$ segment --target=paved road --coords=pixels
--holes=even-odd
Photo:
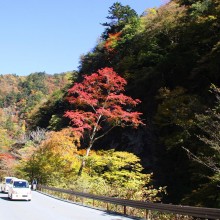
[[[55,199],[34,191],[32,194],[32,201],[12,201],[7,198],[7,194],[0,193],[0,220],[11,220],[131,220],[131,218],[127,218],[123,216],[119,216],[94,209],[88,208],[78,205],[73,204]]]

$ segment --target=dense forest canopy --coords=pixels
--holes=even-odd
[[[14,172],[31,178],[36,175],[42,182],[55,185],[60,183],[54,182],[59,176],[60,182],[64,188],[66,182],[74,181],[77,186],[82,185],[91,191],[96,191],[97,187],[93,181],[99,181],[101,190],[106,193],[103,187],[106,183],[113,195],[120,195],[125,198],[130,198],[129,190],[133,191],[135,199],[146,199],[141,190],[144,186],[145,194],[150,201],[161,200],[168,203],[215,207],[220,207],[220,195],[219,191],[220,179],[219,115],[220,59],[220,0],[172,0],[158,8],[143,9],[143,13],[140,17],[129,5],[124,6],[119,2],[114,3],[109,9],[107,17],[108,21],[102,24],[105,28],[104,32],[100,34],[100,40],[91,51],[81,56],[79,70],[65,74],[50,76],[44,73],[35,73],[23,78],[15,75],[0,75],[0,133],[1,137],[0,148],[1,174],[8,172]],[[146,125],[135,130],[128,128],[118,128],[103,139],[97,142],[87,162],[84,175],[77,179],[76,175],[82,156],[86,151],[80,136],[74,135],[69,127],[69,121],[63,114],[68,110],[75,110],[77,106],[71,106],[67,100],[67,92],[76,82],[81,83],[85,75],[90,75],[106,67],[111,68],[127,81],[125,89],[125,94],[142,101],[136,111],[143,112],[142,119]],[[125,181],[135,176],[140,180],[135,183]],[[116,192],[113,187],[118,184],[124,186]],[[149,190],[153,186],[158,189],[156,194]],[[166,187],[166,192],[159,198],[158,194],[165,191],[160,186]],[[71,174],[74,179],[66,179],[67,174]],[[112,157],[116,164],[108,164]],[[55,167],[62,169],[64,173],[59,173]],[[62,141],[62,145],[57,139],[57,134]],[[149,173],[154,173],[147,177],[148,181],[144,180]],[[133,166],[138,161],[138,167]]]

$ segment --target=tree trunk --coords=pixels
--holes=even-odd
[[[81,176],[82,174],[83,169],[85,166],[85,158],[83,158],[80,168],[78,172],[78,176]]]
[[[81,176],[82,174],[82,172],[85,166],[86,161],[85,161],[88,156],[90,151],[93,144],[91,142],[89,146],[87,149],[85,157],[83,157],[82,162],[80,168],[78,172],[78,176]]]

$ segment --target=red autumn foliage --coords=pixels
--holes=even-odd
[[[0,160],[14,159],[14,158],[11,154],[7,153],[0,153]]]
[[[140,100],[129,97],[123,94],[126,83],[126,80],[121,77],[111,68],[104,68],[88,76],[84,76],[84,79],[82,83],[76,83],[69,91],[69,96],[68,98],[69,102],[79,107],[84,107],[82,110],[66,111],[65,116],[70,118],[73,125],[73,129],[81,134],[81,135],[87,130],[91,132],[100,130],[104,122],[107,122],[113,126],[129,126],[136,127],[143,123],[140,118],[141,113],[132,110],[140,101]]]
[[[132,111],[135,106],[140,103],[140,100],[132,98],[123,94],[125,87],[127,83],[125,79],[121,77],[111,68],[106,67],[97,71],[97,73],[94,73],[88,76],[84,76],[84,80],[80,83],[75,83],[73,87],[68,90],[69,95],[68,99],[71,104],[75,104],[73,106],[81,109],[66,111],[64,116],[68,117],[71,121],[73,129],[78,135],[83,136],[86,130],[89,135],[89,143],[86,152],[87,157],[95,141],[107,134],[113,127],[118,126],[124,127],[126,126],[130,126],[135,128],[142,124],[144,125],[140,118],[141,112]],[[107,122],[109,126],[108,129],[103,131],[103,133],[98,135],[98,131],[100,131]],[[83,158],[82,164],[79,171],[80,176],[83,168],[85,164],[85,160]]]

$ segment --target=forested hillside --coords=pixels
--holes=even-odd
[[[71,81],[72,74],[71,72],[59,74],[50,75],[43,72],[33,73],[27,76],[18,76],[14,74],[0,75],[0,110],[1,114],[0,125],[0,129],[2,133],[1,139],[2,143],[0,148],[7,148],[3,152],[12,148],[10,144],[15,143],[26,133],[24,132],[31,130],[31,125],[32,123],[29,119],[34,112],[45,102],[49,99],[52,94],[64,88],[68,87],[68,85]]]
[[[35,109],[40,105],[46,101],[47,101],[50,95],[55,92],[62,89],[66,86],[71,82],[72,73],[70,72],[59,74],[50,75],[43,72],[37,72],[31,74],[27,76],[18,76],[14,74],[0,75],[0,107],[3,108],[14,107],[18,111],[21,118],[27,119],[28,115],[30,115],[31,111]],[[23,113],[26,116],[22,116]]]
[[[1,91],[0,103],[2,110],[1,115],[5,114],[5,108],[11,107],[15,103],[20,115],[21,125],[16,140],[8,136],[6,131],[10,127],[3,127],[9,122],[2,119],[0,134],[2,138],[0,144],[4,167],[1,171],[3,174],[7,170],[32,177],[38,177],[42,182],[52,185],[65,187],[69,184],[98,194],[102,191],[105,195],[120,196],[126,198],[140,199],[154,201],[162,200],[167,203],[193,205],[211,207],[220,207],[220,136],[219,132],[220,82],[220,0],[172,0],[159,8],[143,9],[143,14],[139,17],[134,10],[117,2],[110,7],[107,18],[108,22],[102,24],[105,28],[96,46],[89,52],[81,56],[80,65],[78,72],[69,73],[71,77],[71,85],[67,84],[64,75],[50,77],[40,73],[25,77],[9,76],[5,75],[0,77]],[[83,81],[84,75],[90,75],[105,67],[111,68],[127,81],[125,94],[135,99],[140,99],[141,103],[137,107],[137,111],[143,113],[141,117],[146,126],[140,126],[136,130],[128,127],[114,129],[96,143],[86,164],[84,176],[77,177],[80,161],[85,152],[86,141],[69,129],[69,121],[64,115],[66,111],[76,109],[76,105],[70,105],[67,96],[68,90],[75,82],[79,83]],[[11,158],[9,166],[5,161],[4,157]],[[24,124],[28,124],[29,130],[24,132]],[[119,184],[123,187],[116,189]],[[166,193],[160,194],[166,189]]]
[[[200,1],[196,0],[184,1],[175,0],[157,9],[148,9],[139,17],[130,7],[124,7],[116,3],[109,10],[109,22],[105,23],[106,29],[99,44],[90,52],[81,57],[81,63],[80,74],[89,73],[106,66],[111,66],[122,76],[128,80],[127,93],[142,100],[140,109],[144,114],[147,126],[145,130],[139,130],[139,133],[128,131],[126,134],[123,130],[118,143],[118,148],[135,152],[142,157],[143,165],[147,170],[151,169],[156,176],[157,183],[167,186],[168,195],[165,201],[177,203],[196,204],[201,204],[209,206],[219,206],[219,168],[216,172],[188,157],[186,149],[200,157],[209,157],[213,160],[217,159],[217,167],[219,167],[219,142],[214,142],[218,147],[213,152],[212,143],[203,140],[203,136],[216,140],[219,136],[218,132],[210,137],[204,128],[209,120],[213,120],[213,123],[219,123],[219,119],[206,114],[207,109],[212,108],[218,109],[215,96],[216,91],[211,93],[209,88],[213,84],[218,87],[220,83],[220,54],[219,39],[220,33],[219,28],[220,2],[216,0],[208,0]]]

